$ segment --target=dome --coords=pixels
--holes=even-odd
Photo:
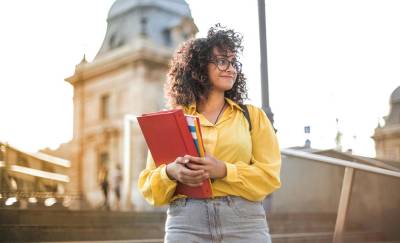
[[[393,91],[391,95],[390,102],[392,104],[396,103],[400,103],[400,86],[398,87]]]
[[[397,125],[400,124],[400,87],[399,85],[392,93],[390,99],[390,111],[388,116],[386,117],[385,122],[385,126]]]
[[[175,49],[178,44],[192,36],[198,31],[192,18],[189,6],[185,0],[116,0],[110,9],[107,21],[107,30],[101,47],[95,59],[109,52],[120,48],[134,42],[136,40],[144,38],[152,42],[158,47],[163,46],[168,48]]]
[[[190,8],[189,7],[185,0],[117,0],[112,6],[110,10],[108,15],[108,19],[110,19],[120,15],[127,11],[137,7],[152,6],[156,6],[176,13],[183,16],[191,16]]]

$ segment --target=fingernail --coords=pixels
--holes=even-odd
[[[189,162],[189,159],[185,159],[184,162],[187,163]]]

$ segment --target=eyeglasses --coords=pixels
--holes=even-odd
[[[241,72],[242,66],[242,64],[238,61],[235,59],[234,59],[231,61],[225,58],[214,58],[216,59],[212,59],[208,62],[213,63],[214,63],[220,71],[227,71],[229,68],[231,64],[232,66],[237,72]]]

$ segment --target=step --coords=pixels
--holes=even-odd
[[[330,213],[293,213],[291,214],[273,214],[268,216],[268,221],[271,232],[277,234],[291,233],[312,232],[333,232],[335,227],[336,221],[336,214]],[[351,231],[364,230],[358,225],[349,225],[345,225],[347,230]]]
[[[0,241],[4,242],[27,241],[33,240],[46,242],[53,241],[103,241],[149,239],[162,239],[164,235],[164,224],[166,216],[165,212],[118,212],[96,211],[91,210],[85,211],[51,210],[25,210],[7,209],[5,210],[0,210]],[[335,217],[331,214],[294,214],[292,215],[282,214],[280,215],[270,215],[269,219],[270,231],[275,243],[292,242],[305,242],[309,243],[318,242],[331,242],[334,229]],[[363,232],[364,230],[356,226],[345,229],[352,232],[345,235],[345,242],[378,242],[384,239],[381,233],[377,232]]]
[[[68,227],[67,227],[22,226],[24,227],[18,227],[13,230],[9,228],[4,231],[0,226],[0,241],[3,242],[32,241],[45,242],[55,241],[59,242],[70,241],[99,241],[103,242],[105,241],[116,242],[117,239],[120,242],[128,241],[133,239],[137,242],[142,242],[151,240],[156,241],[163,238],[163,230],[147,227],[128,228],[120,227],[118,229],[105,227],[105,228]],[[309,243],[332,242],[333,233],[329,232],[306,232],[308,233],[274,234],[270,234],[274,243]],[[382,236],[379,232],[351,232],[344,235],[344,243],[354,243],[371,242],[375,243],[379,242],[386,243],[390,243],[394,241],[383,241]]]
[[[148,239],[130,240],[121,240],[103,241],[62,241],[62,243],[162,243],[164,242],[163,238],[157,238],[152,239]],[[55,241],[57,242],[45,242],[48,243],[59,243],[59,241]],[[31,242],[34,243],[40,243],[38,242]]]
[[[19,225],[13,226],[9,225],[7,226],[0,226],[0,242],[35,241],[80,241],[84,240],[88,241],[99,240],[122,240],[135,239],[158,238],[163,238],[164,234],[164,228],[152,225],[138,225],[129,227],[123,226],[110,227],[108,226],[103,227],[95,226],[97,227],[67,226],[35,226]]]
[[[333,232],[304,232],[302,233],[295,233],[275,234],[271,234],[272,240],[275,243],[315,243],[328,242],[332,242],[333,238]],[[370,243],[379,241],[387,243],[383,241],[383,235],[379,232],[345,232],[343,239],[343,243],[362,243],[366,242]]]
[[[164,212],[118,212],[96,211],[79,211],[57,210],[47,211],[49,210],[17,210],[7,209],[5,210],[0,210],[0,225],[41,225],[45,226],[48,225],[69,226],[74,225],[78,226],[82,225],[101,226],[113,225],[117,224],[122,225],[131,225],[139,222],[152,224],[153,223],[159,224],[165,222],[166,216]]]

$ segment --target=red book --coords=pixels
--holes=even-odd
[[[183,157],[184,155],[199,156],[183,112],[180,108],[175,110],[163,111],[154,113],[144,114],[141,116],[137,117],[138,122],[143,134],[148,147],[157,166],[174,162],[177,157]],[[196,187],[192,187],[179,183],[178,183],[175,194],[181,194],[186,195],[191,198],[209,198],[213,195],[209,178],[204,181],[202,186]]]

